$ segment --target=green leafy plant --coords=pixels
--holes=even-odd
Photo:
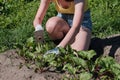
[[[120,64],[116,63],[116,62],[112,57],[106,56],[107,57],[102,56],[98,58],[94,61],[92,59],[96,54],[94,50],[84,51],[77,51],[73,50],[70,46],[68,46],[65,48],[63,48],[59,47],[60,54],[57,55],[53,54],[49,54],[44,56],[44,53],[51,48],[55,46],[48,46],[48,44],[37,44],[35,45],[33,37],[31,37],[26,41],[26,45],[25,45],[19,50],[22,50],[18,53],[21,53],[19,54],[25,57],[28,63],[31,63],[31,60],[36,66],[35,71],[39,71],[41,72],[52,69],[55,71],[65,72],[66,73],[70,75],[71,75],[71,77],[67,77],[63,79],[77,79],[84,80],[84,79],[88,80],[92,79],[109,80],[119,80],[120,78]]]

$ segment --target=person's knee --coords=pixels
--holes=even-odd
[[[53,17],[49,19],[46,24],[46,30],[51,38],[54,39],[59,39],[63,38],[66,33],[67,33],[69,29],[68,25],[62,18],[58,17]]]
[[[46,24],[46,31],[51,34],[53,31],[54,33],[55,27],[56,27],[58,22],[57,23],[57,18],[55,17],[53,17],[49,19]]]

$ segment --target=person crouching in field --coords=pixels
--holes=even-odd
[[[45,27],[47,32],[48,32],[49,37],[57,44],[56,48],[55,48],[51,50],[47,51],[47,53],[53,53],[58,54],[59,52],[57,47],[61,47],[65,48],[68,45],[70,45],[72,49],[77,50],[75,51],[88,50],[90,44],[91,36],[92,24],[90,14],[90,10],[88,4],[88,0],[41,0],[39,8],[36,14],[35,18],[33,22],[34,27],[36,32],[38,32],[38,33],[34,35],[41,35],[41,40],[43,40],[43,34],[39,31],[43,30],[42,26],[42,22],[45,15],[50,4],[50,2],[53,2],[55,5],[56,9],[58,13],[57,16],[56,16],[49,18],[47,22],[46,23],[46,27]],[[39,38],[36,36],[36,40],[37,39]],[[59,41],[61,42],[58,42]]]

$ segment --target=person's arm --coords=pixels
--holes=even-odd
[[[51,0],[41,0],[41,2],[38,10],[36,14],[35,18],[33,22],[34,27],[35,27],[39,24],[42,24],[42,22],[47,10]]]
[[[33,23],[35,30],[34,35],[36,43],[37,42],[43,43],[44,42],[44,38],[43,34],[44,30],[43,32],[42,22],[47,10],[51,0],[41,0],[41,2],[37,12],[34,20]]]
[[[60,43],[58,46],[58,47],[61,46],[59,47],[64,47],[68,44],[69,44],[70,41],[74,38],[75,38],[76,34],[77,34],[79,29],[80,29],[80,25],[82,21],[84,10],[84,0],[74,0],[75,4],[75,9],[73,21],[73,24],[71,28],[68,33],[67,33],[65,37]]]

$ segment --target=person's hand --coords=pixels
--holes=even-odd
[[[35,39],[35,41],[39,43],[43,43],[44,41],[44,31],[41,25],[40,24],[36,26],[35,29],[34,35]]]
[[[59,48],[57,47],[55,47],[55,48],[47,51],[44,55],[45,56],[49,54],[53,54],[57,55],[60,54]]]

